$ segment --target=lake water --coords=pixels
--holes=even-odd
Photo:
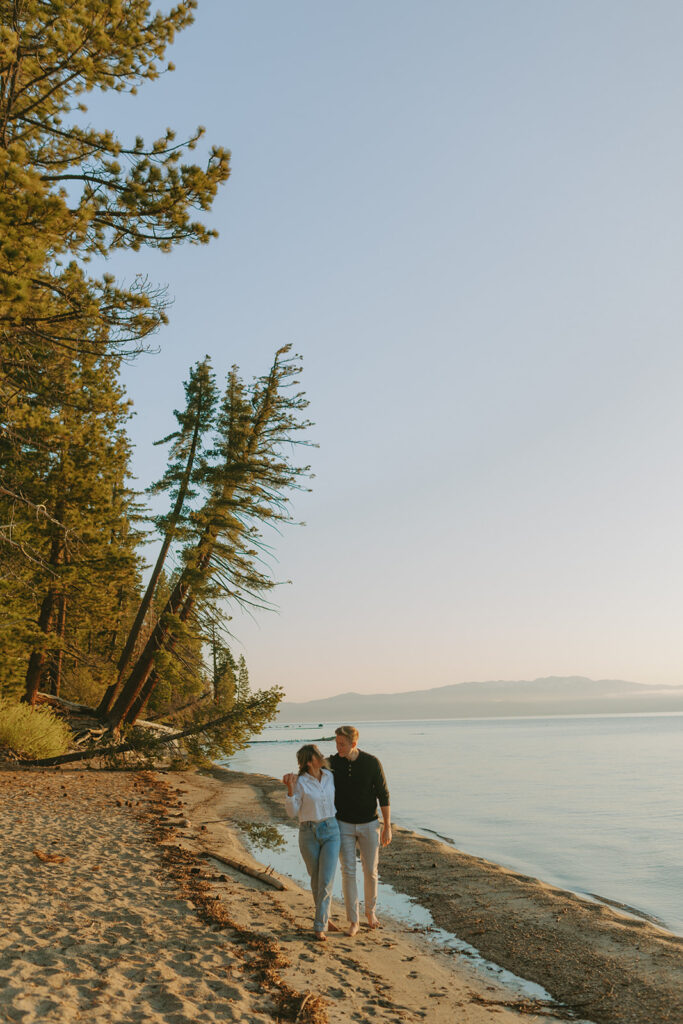
[[[390,786],[393,818],[399,825],[444,837],[460,849],[571,890],[615,901],[655,917],[670,929],[683,934],[683,714],[674,714],[356,723],[360,732],[359,746],[381,758]],[[229,759],[231,769],[277,776],[296,768],[295,750],[302,742],[317,742],[325,754],[334,752],[334,742],[321,739],[332,736],[337,722],[268,727],[250,747]]]

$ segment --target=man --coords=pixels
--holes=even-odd
[[[352,937],[359,931],[359,908],[356,875],[356,844],[360,851],[364,880],[364,905],[369,928],[376,928],[379,923],[375,911],[377,898],[379,847],[388,845],[392,838],[389,794],[382,765],[377,758],[359,749],[357,745],[359,733],[354,726],[341,726],[335,730],[337,753],[329,759],[335,781],[335,803],[341,836],[340,857],[345,905],[349,926],[347,934]],[[378,803],[382,817],[382,824],[378,821],[377,808]]]

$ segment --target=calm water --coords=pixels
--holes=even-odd
[[[683,933],[683,714],[359,723],[360,746],[381,758],[390,784],[393,819],[405,827],[436,832],[466,852],[492,860],[560,886],[622,903],[654,916],[674,931]],[[230,759],[229,768],[277,776],[296,768],[295,751],[300,743],[332,736],[337,722],[311,725],[269,727],[251,747]],[[318,742],[325,754],[334,752],[334,742]]]

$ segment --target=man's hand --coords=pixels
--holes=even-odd
[[[391,843],[392,839],[392,831],[391,824],[387,823],[383,825],[381,832],[381,847],[387,846]]]

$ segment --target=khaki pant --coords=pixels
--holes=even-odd
[[[378,885],[378,866],[381,830],[381,823],[377,820],[361,824],[353,824],[339,820],[341,838],[340,857],[344,899],[347,918],[351,924],[359,921],[359,906],[356,875],[356,846],[359,849],[364,879],[364,907],[366,916],[374,913],[376,905]]]

